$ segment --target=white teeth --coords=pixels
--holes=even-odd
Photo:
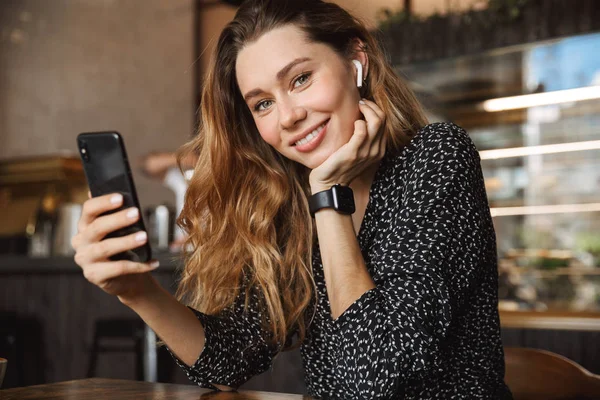
[[[309,142],[316,137],[321,130],[322,130],[325,125],[326,124],[323,124],[314,130],[305,137],[302,139],[296,142],[295,145],[303,145]]]
[[[304,138],[296,143],[305,144],[312,140],[317,135],[313,132],[312,132]]]

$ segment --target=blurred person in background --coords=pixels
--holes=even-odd
[[[137,219],[135,209],[99,216],[121,204],[118,195],[87,200],[74,243],[76,259],[87,279],[132,308],[156,332],[192,381],[203,387],[229,391],[268,369],[279,352],[300,346],[310,396],[346,399],[435,399],[458,398],[507,399],[512,397],[504,381],[504,362],[497,307],[497,261],[495,236],[477,150],[465,131],[452,123],[429,124],[412,92],[389,66],[379,45],[363,24],[337,5],[317,0],[246,0],[220,36],[203,91],[200,128],[196,137],[182,149],[182,155],[198,154],[179,223],[187,235],[185,261],[177,299],[164,290],[149,273],[158,265],[109,260],[109,256],[140,245],[135,236],[102,240],[106,234]]]
[[[196,154],[189,154],[178,163],[177,153],[173,152],[152,152],[142,157],[138,162],[138,166],[147,177],[159,182],[170,189],[175,194],[175,215],[179,216],[183,208],[185,196],[188,186],[188,181],[190,177],[197,159]],[[181,251],[187,236],[179,226],[174,229],[173,242],[169,244],[170,250],[175,252]]]

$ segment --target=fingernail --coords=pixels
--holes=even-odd
[[[113,204],[120,204],[122,202],[123,198],[124,197],[120,194],[118,194],[111,197],[110,202]]]
[[[137,233],[135,237],[135,240],[139,242],[144,242],[147,238],[147,233],[142,231],[142,232]]]
[[[359,103],[364,105],[366,103],[361,99],[359,102]]]
[[[158,260],[155,260],[150,263],[150,267],[155,268],[159,267],[160,263]]]
[[[126,214],[128,218],[132,219],[136,218],[139,214],[139,210],[136,208],[134,208],[130,210]]]

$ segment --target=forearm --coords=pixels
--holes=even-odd
[[[323,209],[315,214],[315,218],[328,296],[330,302],[332,317],[335,320],[353,303],[366,292],[375,287],[374,283],[366,267],[356,235],[351,216],[341,214],[331,209]]]
[[[154,278],[149,276],[144,296],[139,296],[135,299],[119,299],[138,314],[179,359],[189,366],[193,365],[198,358],[204,347],[205,335],[203,327],[191,310],[176,300],[172,295],[162,288]]]
[[[232,307],[218,315],[210,315],[194,311],[180,303],[157,283],[152,277],[148,276],[145,287],[136,298],[119,299],[134,310],[157,334],[164,341],[177,362],[194,382],[203,387],[213,386],[223,390],[230,390],[234,387],[238,387],[253,376],[265,371],[271,365],[274,355],[273,349],[262,335],[260,313],[253,308],[245,312],[244,304],[237,300]]]

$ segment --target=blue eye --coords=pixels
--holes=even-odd
[[[311,75],[312,74],[308,72],[302,74],[297,78],[294,81],[294,87],[297,87],[303,85],[307,82]]]
[[[255,105],[254,110],[257,111],[263,111],[267,109],[263,107],[268,107],[272,101],[270,100],[263,100],[265,101],[261,101]]]

